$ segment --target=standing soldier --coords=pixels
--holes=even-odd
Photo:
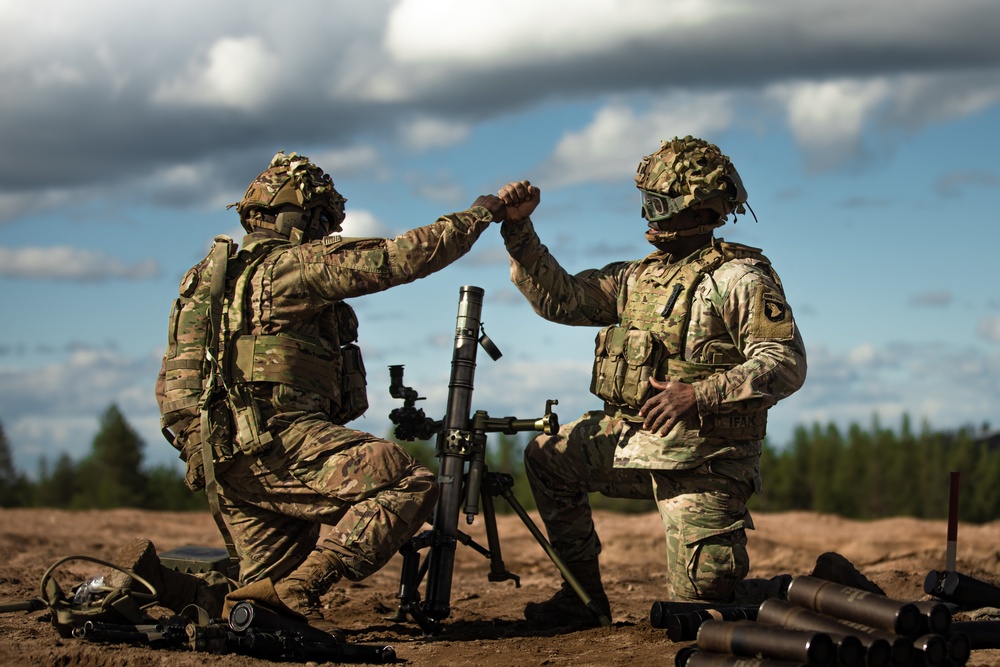
[[[642,197],[642,215],[648,223],[647,239],[657,250],[641,260],[616,262],[570,276],[540,242],[528,217],[541,200],[539,190],[525,181],[505,185],[499,193],[508,210],[501,229],[510,257],[512,280],[540,316],[562,324],[603,327],[597,336],[591,391],[605,402],[603,411],[591,411],[553,436],[538,436],[526,447],[525,464],[538,509],[555,549],[600,608],[610,617],[610,606],[601,581],[598,559],[601,550],[587,495],[598,491],[609,497],[655,498],[665,528],[669,598],[674,600],[731,601],[749,570],[745,530],[754,527],[745,503],[760,487],[759,465],[768,407],[802,387],[806,372],[805,349],[775,270],[759,249],[725,242],[712,234],[733,213],[745,213],[746,192],[736,169],[714,144],[690,137],[670,141],[640,162],[635,179]],[[540,624],[561,625],[596,621],[566,582],[550,600],[526,605],[525,618]]]
[[[429,516],[438,494],[433,474],[395,443],[343,426],[367,409],[365,372],[358,346],[358,320],[346,300],[414,281],[446,267],[466,253],[491,222],[502,220],[505,207],[495,195],[479,196],[471,207],[390,239],[339,237],[345,201],[328,175],[302,155],[279,153],[252,183],[236,208],[247,234],[240,249],[229,237],[219,236],[208,256],[185,274],[170,316],[168,345],[156,389],[164,432],[187,465],[186,483],[193,489],[206,489],[216,520],[238,566],[240,589],[228,594],[226,604],[249,598],[304,616],[311,624],[335,635],[338,631],[320,612],[319,599],[339,579],[362,580],[383,567]],[[182,607],[189,592],[140,541],[122,563],[145,562],[139,572],[167,578],[167,607]],[[332,527],[320,541],[320,524]]]

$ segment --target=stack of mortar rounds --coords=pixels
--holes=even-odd
[[[793,578],[784,596],[767,599],[757,607],[656,602],[651,610],[651,626],[667,629],[667,636],[674,641],[696,640],[696,644],[681,649],[675,660],[676,667],[791,667],[799,665],[821,667],[945,667],[965,665],[973,648],[966,634],[953,630],[951,606],[935,600],[907,602],[810,576]]]

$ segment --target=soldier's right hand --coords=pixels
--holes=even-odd
[[[528,218],[540,202],[540,189],[531,185],[529,181],[524,181],[512,182],[499,189],[498,196],[507,205],[506,222],[519,222]]]

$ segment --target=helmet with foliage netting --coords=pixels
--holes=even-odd
[[[728,156],[722,154],[717,145],[687,135],[682,139],[676,137],[670,141],[663,141],[659,150],[643,158],[638,167],[635,178],[637,186],[642,193],[643,214],[649,222],[654,223],[668,219],[684,209],[711,209],[719,214],[720,220],[717,226],[721,226],[730,213],[745,213],[746,192],[739,175]]]
[[[344,204],[346,200],[335,188],[331,177],[307,158],[294,152],[287,154],[281,151],[275,155],[267,169],[257,176],[247,189],[241,201],[229,206],[237,209],[244,229],[251,232],[254,227],[273,229],[283,236],[294,236],[299,229],[298,236],[317,238],[333,231],[338,231],[344,218]],[[288,209],[289,205],[301,210]]]

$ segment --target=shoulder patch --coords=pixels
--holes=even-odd
[[[755,285],[751,336],[757,340],[790,340],[794,333],[794,326],[790,310],[782,294],[762,284]]]

